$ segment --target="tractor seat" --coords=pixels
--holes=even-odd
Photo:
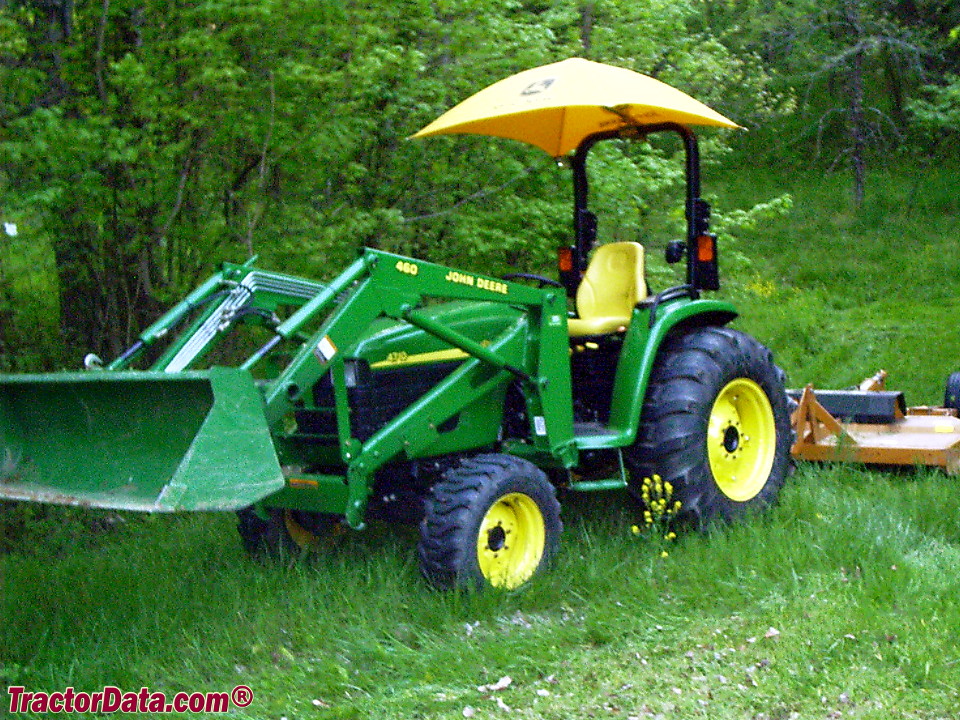
[[[581,281],[576,294],[576,306],[579,317],[567,320],[570,337],[578,337],[610,334],[629,325],[634,306],[646,297],[647,291],[644,275],[644,247],[637,242],[620,242],[598,246]]]

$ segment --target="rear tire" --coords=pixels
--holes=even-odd
[[[954,372],[949,375],[945,387],[945,394],[943,406],[955,410],[960,414],[960,372]]]
[[[457,587],[481,589],[490,586],[505,589],[513,589],[525,583],[551,560],[557,549],[562,526],[555,490],[541,470],[527,461],[507,455],[484,454],[463,460],[432,487],[425,504],[425,516],[420,526],[421,537],[418,548],[421,571],[430,582],[442,589]]]
[[[636,442],[627,453],[631,489],[639,498],[643,480],[656,474],[673,485],[673,499],[681,502],[679,517],[702,529],[715,519],[734,520],[750,510],[772,504],[787,475],[790,459],[790,423],[781,373],[774,364],[771,351],[750,336],[727,327],[705,327],[667,338],[661,347],[650,378]]]

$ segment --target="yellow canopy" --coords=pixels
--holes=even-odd
[[[686,94],[655,79],[630,70],[578,58],[571,59],[527,70],[501,80],[471,96],[454,107],[412,136],[419,137],[442,134],[482,134],[519,140],[539,147],[555,157],[564,156],[576,148],[585,137],[594,133],[626,127],[672,122],[684,125],[704,125],[737,128],[737,124]]]

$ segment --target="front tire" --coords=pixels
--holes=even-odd
[[[782,379],[769,350],[750,336],[727,327],[705,327],[667,338],[662,346],[651,375],[636,442],[626,457],[631,473],[631,488],[639,497],[643,480],[656,474],[673,486],[673,498],[681,503],[679,516],[702,528],[715,519],[734,520],[750,510],[772,504],[786,478],[789,466],[790,425]]]
[[[293,560],[316,548],[321,538],[333,530],[339,524],[336,516],[326,514],[286,509],[273,509],[268,512],[268,519],[262,518],[251,506],[237,512],[238,520],[238,530],[244,550],[253,557],[278,561]]]
[[[543,472],[527,461],[507,455],[484,454],[463,460],[432,487],[427,499],[425,516],[420,526],[421,537],[418,549],[421,571],[436,586],[443,589],[456,587],[513,589],[527,582],[536,572],[547,564],[556,552],[562,527],[555,491]]]

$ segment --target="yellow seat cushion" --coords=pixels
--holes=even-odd
[[[648,295],[644,275],[644,250],[641,244],[633,242],[603,244],[597,248],[579,285],[576,296],[577,318],[568,319],[569,336],[574,337],[608,334],[629,326],[634,306]]]

